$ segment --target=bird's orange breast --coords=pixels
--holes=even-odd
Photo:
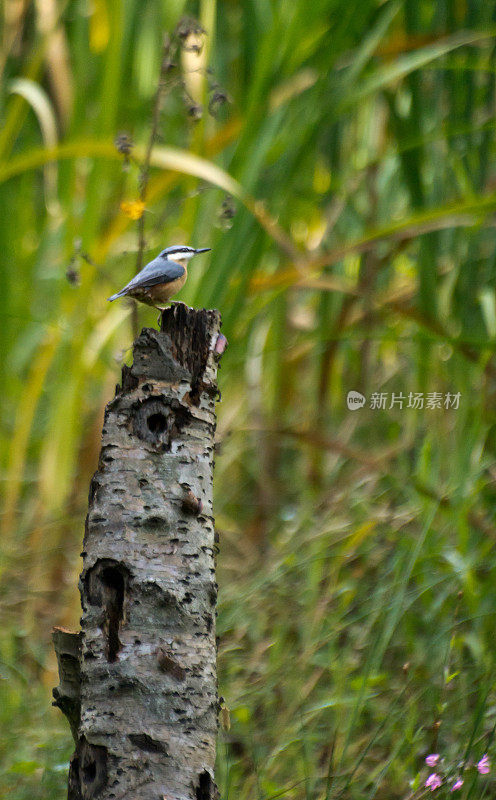
[[[185,266],[185,271],[183,275],[172,281],[145,288],[141,287],[137,287],[135,291],[130,295],[149,305],[155,306],[166,302],[180,290],[186,282],[187,276],[187,270]]]

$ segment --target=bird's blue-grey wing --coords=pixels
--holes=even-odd
[[[164,283],[169,283],[183,276],[185,272],[184,267],[173,261],[161,259],[155,259],[137,275],[132,286],[149,287]]]
[[[121,290],[107,299],[111,301],[117,298],[125,295],[138,288],[148,288],[156,285],[169,283],[183,276],[186,270],[179,263],[158,257],[147,265]]]

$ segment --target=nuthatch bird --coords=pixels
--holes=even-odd
[[[158,307],[159,303],[165,303],[184,286],[187,278],[187,263],[193,256],[210,250],[212,248],[203,248],[197,249],[186,246],[173,246],[165,249],[154,259],[150,262],[120,291],[108,298],[111,302],[120,297],[129,296],[148,305]]]

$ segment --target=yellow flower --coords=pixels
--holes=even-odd
[[[145,208],[145,203],[140,200],[133,200],[129,201],[121,201],[120,207],[123,213],[128,217],[133,220],[137,220],[141,218],[144,212]]]

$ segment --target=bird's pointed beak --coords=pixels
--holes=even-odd
[[[198,254],[209,251],[212,249],[210,248],[200,248],[195,250],[195,254]]]

